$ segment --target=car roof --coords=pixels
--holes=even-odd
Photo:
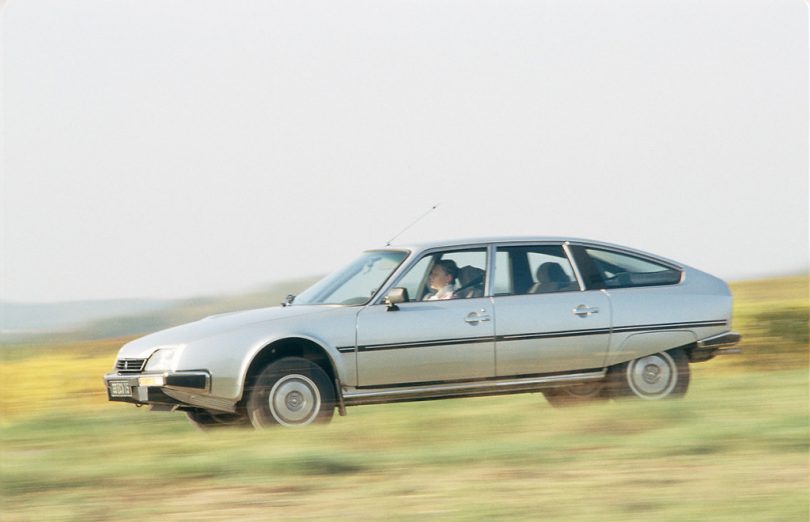
[[[615,247],[619,246],[587,239],[567,237],[549,236],[486,236],[480,237],[459,238],[408,243],[392,243],[389,248],[404,248],[414,250],[423,250],[435,248],[498,243],[527,242],[582,242],[592,244],[598,244]]]
[[[661,260],[675,265],[684,266],[679,262],[656,254],[617,244],[583,238],[554,236],[486,236],[482,237],[462,238],[409,243],[392,243],[384,248],[399,250],[405,249],[416,252],[437,248],[473,246],[485,244],[500,243],[532,243],[547,242],[560,243],[569,242],[601,247],[633,253],[646,257]]]

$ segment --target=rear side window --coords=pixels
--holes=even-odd
[[[681,271],[666,265],[643,258],[607,250],[588,248],[584,248],[585,252],[592,262],[594,270],[598,273],[602,280],[605,288],[620,288],[678,284],[681,279]]]
[[[551,293],[569,291],[578,291],[579,288],[570,262],[561,245],[538,245],[534,246],[510,246],[498,247],[495,259],[495,278],[494,295],[518,295]]]

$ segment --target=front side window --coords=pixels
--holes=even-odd
[[[437,252],[426,254],[406,273],[399,280],[394,286],[407,289],[410,302],[484,297],[486,275],[487,253],[485,248],[462,250]]]
[[[602,249],[586,248],[584,250],[590,259],[596,271],[603,281],[606,288],[620,288],[645,286],[677,284],[682,279],[680,270],[646,259],[631,255]]]
[[[513,246],[499,247],[496,253],[495,280],[495,295],[519,295],[549,293],[579,290],[572,266],[562,246],[558,245],[536,245],[532,246]]]
[[[370,251],[364,253],[350,264],[326,277],[297,296],[293,304],[334,304],[355,305],[364,304],[370,300],[380,287],[399,266],[409,253],[403,251]]]

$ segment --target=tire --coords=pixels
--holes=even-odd
[[[202,409],[186,410],[187,417],[193,426],[202,431],[206,431],[226,427],[246,427],[250,425],[248,417],[244,415],[224,413],[216,413]]]
[[[280,425],[287,427],[299,427],[314,423],[326,424],[331,420],[335,407],[335,391],[330,379],[322,368],[308,360],[296,357],[288,357],[276,361],[266,366],[258,376],[249,394],[246,406],[250,421],[255,428],[260,429]]]
[[[656,400],[682,397],[686,394],[690,380],[690,374],[687,354],[681,349],[666,351],[632,360],[612,367],[608,374],[611,396],[615,398],[631,397],[647,400]]]
[[[607,386],[603,381],[597,381],[580,384],[549,389],[542,392],[550,405],[556,408],[576,406],[607,401],[609,397]]]

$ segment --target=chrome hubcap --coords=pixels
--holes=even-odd
[[[269,395],[269,406],[272,416],[281,424],[287,426],[300,426],[308,424],[314,420],[320,410],[321,400],[317,385],[310,379],[304,375],[292,374],[283,377],[276,382]]]
[[[650,364],[648,364],[644,369],[642,375],[644,381],[648,384],[655,384],[660,380],[661,376],[661,371],[660,367]]]
[[[631,389],[637,396],[648,399],[656,399],[665,397],[674,389],[678,379],[676,364],[669,354],[664,352],[641,358],[631,362],[627,369],[627,379]]]
[[[297,391],[293,391],[286,396],[286,405],[289,410],[294,411],[298,411],[304,406],[305,402],[303,395]]]

